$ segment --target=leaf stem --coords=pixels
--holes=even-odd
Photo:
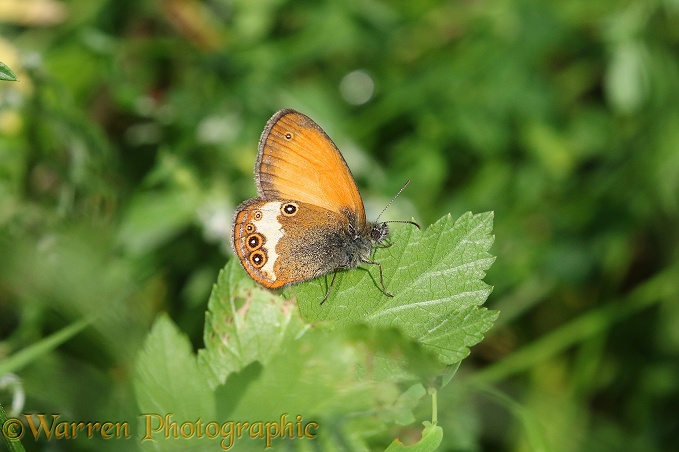
[[[437,390],[431,387],[429,392],[430,392],[432,400],[432,412],[431,421],[433,425],[437,425],[438,414],[437,411]]]

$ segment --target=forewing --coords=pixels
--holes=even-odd
[[[330,211],[341,213],[352,212],[360,224],[365,223],[365,214],[362,200],[350,171],[337,147],[322,129],[307,116],[293,110],[280,110],[269,120],[259,142],[259,154],[255,170],[259,195],[265,199],[290,199],[317,206]]]

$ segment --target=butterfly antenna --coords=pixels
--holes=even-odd
[[[377,217],[375,221],[376,223],[382,215],[390,206],[401,193],[409,184],[411,180],[407,180],[406,182],[396,194],[390,201],[383,209]],[[391,220],[384,223],[405,223],[415,225],[419,229],[421,229],[420,225],[414,221],[404,220]]]
[[[401,223],[410,224],[416,226],[420,231],[421,229],[421,227],[417,222],[409,220],[390,220],[383,223]]]
[[[405,184],[402,187],[390,201],[383,209],[377,217],[375,221],[376,223],[382,215],[390,206],[401,193],[409,184],[411,180],[407,180]]]

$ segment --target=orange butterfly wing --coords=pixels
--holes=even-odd
[[[323,130],[310,118],[294,110],[286,109],[278,112],[269,120],[259,142],[259,154],[255,169],[258,192],[264,199],[290,199],[314,205],[328,210],[346,215],[348,210],[354,214],[361,227],[366,221],[363,203],[352,175],[344,159],[336,146]]]

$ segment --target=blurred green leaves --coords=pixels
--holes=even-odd
[[[320,2],[213,0],[145,2],[70,0],[8,0],[0,10],[0,56],[20,81],[0,84],[0,360],[8,360],[83,318],[96,318],[90,326],[55,349],[28,358],[19,374],[27,393],[26,409],[40,413],[53,410],[88,419],[138,418],[130,379],[145,336],[159,312],[167,312],[178,329],[172,333],[199,349],[256,356],[268,363],[297,336],[292,314],[288,332],[267,346],[247,344],[225,350],[206,346],[204,304],[219,270],[230,257],[228,246],[232,208],[255,193],[252,172],[258,136],[270,114],[283,107],[300,109],[324,127],[343,152],[362,192],[369,219],[373,219],[408,178],[413,182],[386,213],[389,219],[414,218],[424,226],[447,214],[494,211],[495,261],[486,279],[493,287],[489,308],[503,311],[491,332],[464,361],[453,381],[438,392],[443,450],[521,449],[534,444],[516,412],[530,413],[552,450],[617,450],[629,444],[644,450],[668,450],[679,442],[674,413],[679,400],[677,280],[670,271],[679,254],[676,231],[679,220],[679,13],[675,1],[513,2],[368,1]],[[205,378],[214,385],[228,366],[239,388],[266,369],[246,358],[211,368]],[[490,403],[466,384],[483,367],[479,375],[514,398],[522,411]],[[378,307],[382,302],[374,267],[337,276],[342,292],[358,281]],[[296,300],[312,314],[324,292],[324,280],[300,289]],[[382,447],[397,437],[412,445],[421,437],[420,424],[381,436]],[[237,326],[209,320],[216,335],[257,330],[246,316]],[[416,233],[397,225],[393,248],[377,251],[382,262]],[[403,333],[379,330],[382,337],[360,340],[382,350]],[[259,320],[270,330],[279,319],[269,306]],[[116,449],[115,443],[77,443],[75,448]],[[391,362],[383,359],[378,367],[388,376]],[[449,357],[453,361],[467,352],[461,347]],[[421,405],[412,419],[425,419]],[[347,324],[356,321],[361,313],[351,312]],[[461,345],[464,331],[450,341]],[[387,289],[399,288],[392,276]]]
[[[9,67],[4,63],[0,61],[0,80],[12,81],[16,81],[17,79],[16,75],[15,75]]]

